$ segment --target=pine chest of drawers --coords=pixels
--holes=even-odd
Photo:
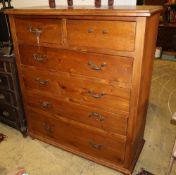
[[[91,8],[87,9],[79,7],[74,8],[50,9],[20,9],[8,10],[13,38],[17,58],[16,60],[18,68],[28,124],[28,131],[29,135],[99,163],[120,171],[126,174],[131,174],[144,143],[143,137],[152,70],[153,57],[154,53],[157,34],[158,21],[161,9],[160,7],[132,7],[129,9],[114,7],[113,9],[107,8]]]

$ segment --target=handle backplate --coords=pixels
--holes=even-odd
[[[103,146],[102,144],[98,144],[91,140],[90,139],[89,143],[92,148],[99,150],[101,150]]]
[[[33,59],[38,62],[43,62],[47,61],[47,55],[35,54],[33,54]]]
[[[105,120],[104,116],[103,116],[99,113],[95,112],[91,112],[89,115],[90,118],[94,118],[94,119],[99,121],[102,122]]]
[[[40,100],[40,106],[45,109],[49,109],[47,108],[51,107],[51,103],[49,102]]]
[[[102,98],[105,94],[104,92],[98,93],[96,93],[90,90],[88,90],[88,94],[92,97],[98,99]]]
[[[38,77],[34,80],[37,82],[41,85],[46,86],[48,85],[49,81],[50,80],[42,80]]]
[[[105,63],[100,64],[99,66],[93,63],[93,62],[89,60],[88,62],[88,66],[93,70],[97,71],[101,71],[103,67],[107,66],[107,64]]]

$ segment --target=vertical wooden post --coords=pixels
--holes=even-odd
[[[67,0],[68,6],[73,6],[73,0]]]
[[[101,0],[95,0],[95,7],[101,7]]]
[[[108,6],[113,6],[114,2],[114,0],[108,0]]]
[[[5,0],[2,0],[3,8],[4,10],[6,7],[6,5]]]
[[[55,0],[49,0],[49,4],[50,8],[55,8],[56,7]]]

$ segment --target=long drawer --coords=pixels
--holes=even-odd
[[[124,137],[117,137],[108,133],[104,132],[100,132],[96,130],[90,129],[87,127],[79,124],[75,122],[68,121],[63,118],[59,117],[58,118],[50,117],[46,115],[38,113],[30,108],[28,108],[27,113],[29,128],[29,134],[34,135],[38,138],[43,139],[47,139],[52,143],[54,142],[59,145],[62,145],[71,149],[75,151],[81,152],[93,157],[99,158],[113,163],[119,164],[123,163],[124,157],[126,138]]]
[[[81,75],[110,80],[108,81],[113,81],[119,84],[119,86],[128,86],[131,82],[133,59],[125,57],[118,56],[114,56],[99,54],[95,54],[76,52],[67,50],[42,47],[39,48],[34,46],[26,45],[20,45],[19,48],[21,59],[21,64],[27,65],[34,66],[41,69],[47,69],[61,71],[68,72],[72,74],[76,74]]]
[[[43,43],[48,44],[61,44],[61,20],[57,19],[48,19],[30,18],[26,17],[22,18],[17,17],[16,19],[15,17],[15,21],[17,36],[18,40],[29,44],[42,45]]]
[[[77,46],[82,47],[82,46],[98,48],[125,51],[134,51],[135,38],[136,32],[136,22],[120,21],[115,21],[87,20],[68,20],[67,23],[68,43],[71,46]]]
[[[40,71],[35,68],[27,67],[23,67],[22,71],[24,83],[25,87],[30,91],[35,90],[42,91],[46,93],[54,95],[59,97],[66,101],[70,101],[95,107],[110,111],[115,113],[119,113],[119,111],[124,111],[129,112],[129,106],[130,90],[128,89],[121,88],[117,86],[111,85],[108,83],[104,83],[100,81],[95,81],[87,79],[80,77],[70,76],[69,74],[61,73],[57,73],[45,71]]]
[[[68,119],[74,120],[88,125],[91,126],[104,130],[108,132],[112,132],[123,135],[126,135],[127,127],[127,121],[128,113],[123,113],[116,115],[99,109],[73,103],[69,102],[62,101],[62,99],[56,99],[52,97],[48,97],[45,95],[40,94],[42,93],[35,93],[27,92],[26,95],[26,101],[27,105],[32,107],[46,112],[50,114],[56,114],[60,116],[66,117]]]

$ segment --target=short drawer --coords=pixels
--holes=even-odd
[[[37,45],[45,43],[46,44],[61,44],[61,20],[56,19],[52,19],[26,18],[16,18],[15,21],[17,36],[18,40],[23,41],[26,43],[31,44],[31,43]]]
[[[133,59],[131,58],[124,57],[118,56],[114,56],[99,54],[95,54],[76,52],[67,50],[57,49],[53,49],[45,47],[41,47],[39,51],[38,47],[24,45],[20,45],[19,48],[21,59],[21,63],[25,65],[28,65],[37,67],[41,69],[47,69],[68,72],[74,74],[82,75],[92,77],[104,79],[118,83],[125,83],[129,84],[131,83],[131,79],[133,63]]]
[[[8,75],[4,74],[0,74],[0,89],[10,90],[14,89],[13,88],[12,78]]]
[[[61,98],[66,101],[69,101],[90,106],[92,107],[96,107],[101,109],[105,109],[112,112],[118,113],[123,111],[127,113],[129,112],[129,107],[130,89],[121,88],[115,85],[104,82],[88,79],[81,77],[70,76],[70,74],[67,74],[59,72],[59,73],[44,71],[36,70],[35,68],[23,67],[22,71],[24,82],[25,88],[31,91],[35,90]]]
[[[121,51],[134,51],[135,36],[136,26],[136,22],[122,21],[110,21],[90,20],[68,20],[67,23],[68,43],[70,45],[84,47],[82,46],[100,48],[105,49],[109,49]]]
[[[60,117],[56,118],[47,116],[33,111],[34,110],[27,110],[29,129],[29,134],[34,134],[37,138],[37,136],[42,139],[48,139],[51,143],[55,142],[55,143],[64,147],[70,148],[74,153],[74,150],[89,155],[93,157],[99,158],[110,162],[118,164],[122,164],[124,160],[125,145],[126,141],[126,137],[119,136],[119,137],[110,134],[106,132],[102,132],[95,130],[90,129],[90,128],[80,124],[66,120]]]
[[[15,108],[14,108],[10,105],[4,104],[0,104],[0,120],[10,122],[16,122],[17,114],[17,112]]]
[[[5,91],[0,90],[0,103],[7,103],[11,105],[16,105],[16,101],[13,93]]]
[[[56,114],[67,118],[73,120],[98,128],[104,130],[108,132],[112,132],[123,135],[126,135],[127,127],[127,122],[128,114],[123,113],[119,114],[113,114],[99,109],[73,103],[64,101],[63,102],[61,98],[54,98],[45,96],[38,93],[34,93],[28,92],[27,91],[26,100],[27,105],[40,110],[44,111],[48,113]]]

